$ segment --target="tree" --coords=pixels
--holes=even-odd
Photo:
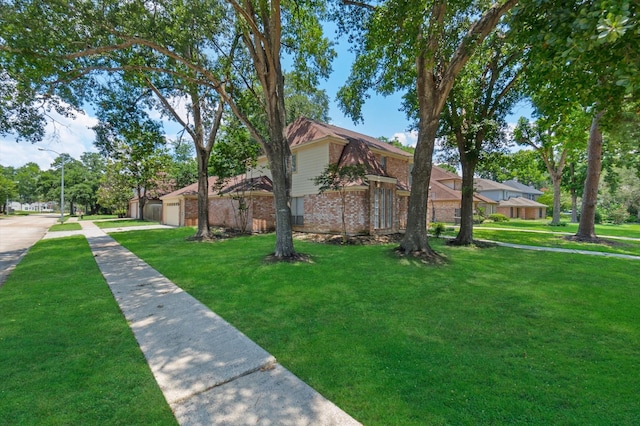
[[[461,219],[459,231],[455,239],[448,243],[455,245],[470,245],[473,241],[473,215],[474,179],[476,166],[486,152],[496,151],[506,144],[506,123],[505,116],[520,97],[520,93],[516,90],[520,69],[517,61],[520,55],[520,47],[509,42],[502,31],[496,31],[487,38],[459,75],[447,99],[442,115],[440,133],[445,139],[448,146],[457,148],[458,157],[462,166],[461,211]]]
[[[418,252],[430,257],[435,255],[427,240],[427,199],[436,137],[443,108],[458,75],[476,49],[500,22],[501,17],[516,4],[518,0],[502,0],[492,5],[476,2],[449,2],[437,0],[430,1],[426,5],[422,2],[389,0],[382,2],[377,6],[367,6],[359,2],[343,1],[350,7],[342,16],[342,27],[351,27],[361,30],[357,35],[356,58],[349,80],[339,93],[343,109],[356,120],[362,120],[361,107],[369,90],[374,90],[385,95],[398,90],[406,90],[406,109],[411,114],[411,105],[418,105],[413,116],[417,122],[418,136],[412,173],[412,187],[409,199],[407,228],[399,249],[406,253]]]
[[[15,171],[13,167],[6,167],[0,165],[0,214],[2,213],[6,214],[9,212],[6,209],[8,205],[8,201],[16,197],[17,193],[16,186],[13,178]]]
[[[294,255],[289,209],[290,167],[290,152],[285,136],[284,78],[281,63],[282,45],[292,55],[297,80],[314,87],[319,77],[326,77],[333,53],[327,40],[323,37],[319,20],[325,3],[312,0],[292,2],[248,0],[241,2],[235,0],[190,2],[111,2],[95,4],[76,0],[54,0],[41,7],[32,7],[35,1],[3,4],[0,13],[6,23],[0,30],[0,60],[10,77],[39,93],[53,93],[78,108],[82,101],[90,101],[100,77],[107,73],[133,72],[138,85],[144,83],[137,79],[149,73],[157,73],[181,83],[176,87],[188,95],[193,113],[200,108],[205,94],[215,92],[220,100],[208,104],[216,106],[216,114],[200,115],[215,122],[225,103],[262,146],[269,160],[273,179],[276,216],[276,258],[289,258]],[[207,137],[194,115],[193,132],[203,141],[205,150],[217,131],[211,126]],[[203,182],[208,160],[196,147],[199,171],[199,181]],[[199,226],[209,226],[204,213],[207,203],[199,203]],[[199,186],[199,196],[206,195],[205,188]],[[154,84],[159,93],[162,86]]]
[[[476,172],[479,177],[496,181],[501,182],[512,179],[537,188],[541,188],[547,185],[549,178],[546,171],[546,167],[539,156],[536,151],[528,149],[522,149],[518,151],[506,153],[499,151],[486,153],[478,164]]]
[[[133,195],[131,184],[129,177],[123,170],[124,163],[113,160],[107,160],[106,172],[100,180],[100,186],[98,190],[97,197],[98,203],[105,207],[110,209],[120,217],[124,217],[127,211],[129,201]]]
[[[584,185],[580,223],[575,238],[586,242],[597,240],[594,225],[602,159],[602,128],[614,126],[616,113],[627,98],[637,98],[640,87],[640,75],[638,68],[640,62],[638,20],[639,6],[637,2],[628,0],[616,1],[603,0],[591,2],[558,2],[548,1],[523,3],[518,9],[512,25],[529,46],[526,51],[528,68],[527,81],[530,93],[535,93],[541,88],[549,97],[537,97],[536,106],[544,115],[553,116],[576,103],[587,109],[591,115],[587,153],[587,172]]]
[[[41,172],[40,168],[36,163],[30,162],[18,168],[15,173],[14,180],[18,194],[18,198],[21,203],[31,203],[36,201],[39,199],[38,186],[38,182]]]
[[[527,119],[521,117],[514,132],[514,138],[518,144],[530,146],[539,154],[547,168],[553,187],[554,200],[552,224],[557,226],[560,222],[560,194],[562,177],[568,156],[576,156],[578,151],[583,150],[586,143],[585,125],[588,121],[589,117],[578,107],[559,117],[540,117],[535,124],[529,123]]]
[[[365,176],[366,172],[366,167],[362,164],[356,164],[340,166],[336,163],[328,164],[321,174],[313,179],[314,184],[319,187],[318,190],[320,194],[329,191],[336,191],[340,194],[341,204],[342,242],[344,245],[347,240],[346,218],[347,188],[352,185],[357,184],[365,184],[367,181]]]

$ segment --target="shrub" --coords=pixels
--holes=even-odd
[[[473,223],[475,224],[479,224],[483,223],[484,219],[485,218],[481,215],[474,215],[473,218]]]
[[[489,219],[494,222],[505,222],[509,221],[509,218],[502,214],[497,213],[489,215]]]
[[[446,231],[446,227],[444,223],[438,222],[434,224],[433,223],[432,230],[433,234],[438,238]]]
[[[560,227],[567,226],[567,222],[563,221],[561,221],[557,223],[550,222],[549,221],[548,226],[558,226]]]

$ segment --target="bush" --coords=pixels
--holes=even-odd
[[[554,226],[565,227],[567,226],[567,222],[563,221],[561,221],[557,223],[550,222],[549,221],[548,226]]]
[[[494,214],[489,215],[489,220],[493,221],[494,222],[506,222],[510,220],[509,218],[502,214],[496,213]]]
[[[484,222],[484,217],[481,215],[474,215],[473,218],[473,223],[476,224],[480,224]]]
[[[444,223],[438,222],[432,225],[432,233],[436,236],[434,237],[438,238],[446,231],[446,227]]]

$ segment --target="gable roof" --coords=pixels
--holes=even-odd
[[[534,207],[539,208],[544,207],[544,208],[548,207],[548,206],[539,202],[522,197],[512,197],[507,200],[503,200],[498,203],[498,207]]]
[[[341,139],[347,143],[352,140],[357,140],[363,143],[370,148],[413,159],[413,155],[401,149],[372,137],[350,130],[324,123],[304,117],[300,117],[286,128],[286,133],[289,143],[292,148],[302,145],[309,142],[327,137],[331,137]]]
[[[338,164],[340,167],[348,165],[353,165],[360,164],[364,165],[367,174],[387,177],[389,176],[369,148],[363,141],[356,139],[349,139],[348,144],[343,149]]]
[[[434,165],[432,166],[431,177],[432,180],[463,180],[460,176],[445,169]]]
[[[512,187],[518,190],[523,193],[537,195],[541,195],[544,193],[533,187],[529,186],[517,181],[518,180],[513,180],[508,180],[502,183],[508,186]]]
[[[477,191],[505,190],[514,192],[515,188],[510,186],[508,186],[488,179],[478,178],[474,179],[475,186]]]
[[[208,196],[212,196],[242,191],[267,192],[273,192],[273,187],[272,182],[267,176],[249,177],[245,174],[230,178],[221,180],[214,176],[208,177]],[[179,196],[194,195],[198,195],[198,182],[192,184],[172,192],[161,197],[161,199]]]

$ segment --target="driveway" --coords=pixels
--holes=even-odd
[[[0,287],[2,285],[10,273],[15,267],[29,248],[44,236],[48,228],[57,222],[59,215],[51,214],[43,215],[15,216],[4,216],[0,217]]]

